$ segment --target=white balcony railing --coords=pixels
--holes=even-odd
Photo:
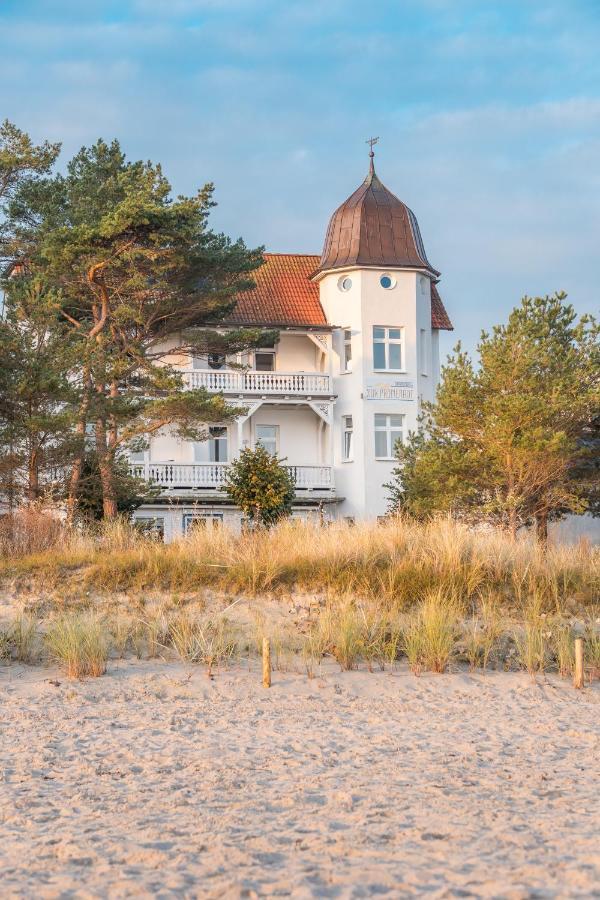
[[[228,463],[151,463],[134,463],[130,465],[130,471],[135,476],[167,488],[219,488],[225,485]],[[332,490],[334,485],[332,467],[315,465],[313,466],[286,466],[291,473],[298,490]]]
[[[254,393],[264,395],[298,395],[307,396],[331,394],[331,380],[329,374],[313,373],[297,373],[249,371],[205,370],[188,370],[183,373],[186,384],[191,389],[204,388],[210,392],[237,393]]]

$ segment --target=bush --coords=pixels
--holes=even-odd
[[[259,443],[255,449],[244,448],[238,458],[234,460],[228,470],[226,490],[231,498],[242,510],[245,516],[254,524],[270,526],[290,514],[295,494],[295,483],[290,473],[276,456],[270,453]]]
[[[10,557],[43,552],[56,546],[66,537],[67,531],[62,522],[57,518],[34,507],[25,507],[12,513],[0,516],[0,555]]]

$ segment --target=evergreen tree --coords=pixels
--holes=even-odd
[[[271,526],[283,518],[290,515],[295,494],[295,487],[293,479],[289,471],[276,456],[270,453],[259,443],[255,449],[244,448],[238,458],[234,460],[228,470],[226,490],[230,497],[241,509],[250,522],[256,525]]]
[[[0,264],[14,261],[19,258],[19,248],[13,243],[3,215],[8,205],[25,181],[29,181],[47,173],[54,163],[60,150],[60,145],[47,142],[37,146],[32,142],[30,137],[7,120],[0,124]]]
[[[3,318],[0,322],[0,461],[0,491],[12,507],[26,499],[30,504],[49,494],[56,498],[63,496],[65,475],[72,458],[74,413],[77,402],[77,392],[69,380],[76,363],[75,348],[68,332],[57,320],[55,298],[34,280],[13,279],[8,282]]]
[[[28,182],[15,194],[9,208],[13,237],[24,248],[28,263],[25,278],[43,277],[61,299],[59,314],[79,345],[78,387],[80,403],[77,426],[78,451],[72,469],[69,491],[70,507],[74,507],[84,463],[86,426],[93,422],[95,450],[102,485],[104,516],[114,516],[118,508],[115,479],[116,459],[132,441],[168,428],[184,439],[199,440],[205,437],[205,425],[231,420],[242,411],[203,389],[183,391],[182,378],[170,364],[181,353],[232,353],[261,343],[265,334],[260,330],[219,330],[218,326],[235,306],[237,292],[251,286],[250,274],[262,261],[262,249],[248,250],[241,240],[233,241],[208,229],[208,217],[213,204],[211,184],[192,197],[174,197],[159,165],[127,161],[118,144],[101,142],[80,151],[68,165],[66,174]]]
[[[119,453],[115,458],[113,475],[115,484],[115,493],[118,513],[125,515],[131,513],[144,503],[151,502],[157,497],[161,488],[134,476],[130,473],[128,457]],[[77,498],[79,516],[85,519],[98,520],[103,518],[103,494],[99,468],[96,454],[92,451],[85,454],[82,469]]]
[[[583,512],[590,503],[590,466],[581,466],[589,451],[584,438],[600,408],[600,356],[598,324],[590,317],[578,318],[562,292],[542,298],[524,298],[520,306],[512,311],[507,324],[495,327],[491,335],[483,333],[478,348],[480,364],[477,369],[459,345],[443,370],[435,404],[426,408],[422,432],[397,449],[399,464],[390,487],[392,507],[423,518],[444,510],[471,520],[488,520],[506,528],[514,535],[519,527],[535,522],[541,539],[546,539],[548,521],[569,512]]]

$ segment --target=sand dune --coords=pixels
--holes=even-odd
[[[46,669],[0,668],[0,796],[1,800],[0,891],[3,897],[362,897],[371,895],[502,898],[600,896],[600,827],[599,780],[600,691],[597,686],[579,693],[555,677],[536,685],[525,674],[497,673],[414,677],[406,673],[338,673],[333,666],[321,678],[310,680],[299,674],[275,673],[271,691],[262,690],[257,671],[230,670],[209,681],[202,671],[176,664],[113,662],[106,678],[75,684]]]

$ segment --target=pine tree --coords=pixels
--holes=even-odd
[[[7,230],[4,215],[6,208],[25,181],[30,181],[50,171],[60,151],[60,145],[47,142],[36,146],[28,135],[7,120],[0,124],[0,262],[9,263],[19,259],[19,249],[11,239],[10,230]]]
[[[73,509],[83,468],[87,423],[93,423],[96,456],[102,484],[104,516],[116,515],[115,461],[131,442],[168,428],[183,439],[202,440],[206,424],[227,422],[243,411],[204,390],[183,390],[182,378],[170,363],[183,353],[227,353],[258,345],[265,334],[259,330],[217,330],[235,304],[237,292],[252,285],[250,273],[262,263],[262,248],[248,250],[241,239],[233,242],[208,228],[208,217],[212,206],[212,185],[207,185],[193,197],[171,197],[171,188],[157,164],[127,161],[117,142],[82,149],[68,165],[66,174],[26,183],[10,203],[10,219],[14,237],[25,250],[28,263],[25,278],[42,277],[61,298],[60,316],[79,343],[78,387],[81,399],[76,429],[79,449],[71,472],[69,498]]]
[[[56,499],[64,494],[64,477],[72,458],[74,413],[77,403],[77,391],[69,380],[76,362],[75,347],[68,332],[57,322],[55,298],[37,281],[16,279],[8,281],[5,299],[4,316],[0,324],[0,475],[0,490],[11,508],[24,500],[32,504],[49,495]]]
[[[483,333],[478,348],[480,363],[477,369],[459,345],[443,370],[435,404],[426,409],[422,432],[398,450],[399,464],[390,487],[392,506],[424,518],[442,510],[473,520],[493,521],[516,535],[517,528],[535,522],[541,540],[546,538],[548,521],[569,512],[584,512],[589,502],[589,477],[579,466],[588,453],[583,438],[600,409],[600,356],[598,324],[589,316],[578,319],[564,292],[541,298],[524,297],[520,306],[513,310],[506,325],[495,327],[491,335]]]

